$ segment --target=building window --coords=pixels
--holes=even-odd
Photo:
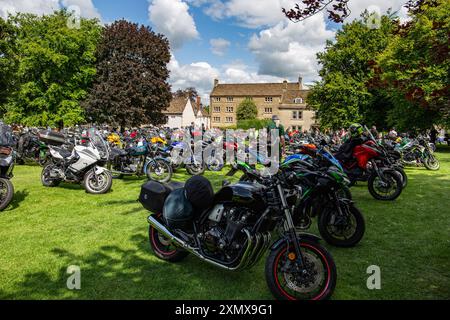
[[[228,123],[232,123],[233,121],[233,117],[226,117],[226,122]]]
[[[216,102],[220,102],[221,100],[221,98],[219,97],[214,97],[214,101]]]
[[[303,99],[301,98],[295,98],[294,101],[295,104],[302,104],[303,103]]]
[[[227,102],[233,102],[234,100],[234,98],[232,97],[227,97]]]
[[[265,97],[265,102],[269,103],[273,102],[273,97]]]
[[[303,115],[302,111],[292,111],[292,119],[295,120],[301,120],[303,116]]]
[[[214,112],[216,113],[220,113],[221,109],[220,111],[220,106],[215,106],[213,109]]]
[[[229,113],[233,113],[234,111],[234,107],[226,107],[226,112]]]
[[[213,117],[213,121],[216,122],[220,122],[220,117]]]
[[[264,113],[267,114],[272,114],[273,110],[272,108],[267,107],[265,108],[264,109]]]

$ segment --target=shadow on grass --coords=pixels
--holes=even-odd
[[[10,204],[6,209],[5,211],[9,211],[17,209],[20,206],[21,202],[25,200],[25,199],[29,194],[30,193],[26,190],[20,190],[22,191],[18,191],[14,192],[13,198]]]
[[[242,286],[242,290],[251,287],[253,278],[247,272],[229,273],[224,277],[224,271],[200,262],[197,258],[189,256],[180,263],[170,263],[159,260],[150,251],[147,237],[141,234],[137,234],[129,238],[134,247],[125,249],[118,246],[102,246],[95,252],[88,254],[77,254],[57,247],[51,251],[58,259],[62,259],[62,266],[55,275],[43,271],[26,274],[23,281],[17,285],[18,289],[13,293],[0,292],[0,299],[38,299],[44,297],[52,299],[68,298],[83,299],[204,299],[212,298],[224,299],[228,296],[226,288]],[[67,274],[67,267],[73,265],[79,266],[81,271],[81,290],[68,290],[66,284],[70,274]],[[263,278],[263,274],[258,272],[259,282]]]

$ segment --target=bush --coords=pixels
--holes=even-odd
[[[258,130],[261,129],[267,128],[271,121],[270,119],[251,119],[247,120],[239,120],[237,123],[237,128],[246,130],[251,129],[253,128]]]

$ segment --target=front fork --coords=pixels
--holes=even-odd
[[[279,194],[282,204],[282,209],[285,215],[286,219],[284,225],[285,232],[287,232],[291,241],[293,242],[296,255],[296,262],[301,268],[304,264],[304,260],[300,248],[299,240],[297,236],[294,223],[292,217],[291,210],[288,205],[284,194],[284,190],[279,182],[277,185],[277,190]]]

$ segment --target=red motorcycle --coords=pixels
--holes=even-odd
[[[352,157],[344,158],[337,156],[350,179],[353,185],[358,181],[367,181],[370,194],[377,200],[395,200],[401,193],[403,189],[403,181],[401,176],[394,168],[386,167],[386,155],[384,150],[377,145],[375,141],[371,140],[367,140],[355,146],[352,151]]]

